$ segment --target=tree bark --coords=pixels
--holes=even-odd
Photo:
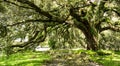
[[[85,38],[86,36],[87,49],[88,50],[94,50],[95,51],[99,49],[98,46],[98,41],[97,37],[89,33],[85,33],[84,31]]]
[[[79,26],[75,26],[82,31],[84,33],[86,41],[87,46],[87,50],[94,50],[95,51],[99,49],[98,46],[99,42],[98,41],[98,35],[94,35],[99,33],[92,33],[90,28],[92,27],[90,25],[86,26],[83,27],[85,28],[80,27],[80,24]],[[95,29],[94,30],[93,28],[94,32],[96,32]]]
[[[81,15],[75,13],[74,8],[72,9],[71,7],[70,11],[70,15],[78,21],[73,22],[75,23],[73,24],[84,33],[86,40],[87,46],[87,50],[94,50],[94,51],[98,50],[98,42],[97,35],[98,37],[97,33],[98,34],[95,28],[93,27],[95,26],[91,26],[91,25],[87,19],[83,18],[84,17],[86,16],[86,12],[82,11],[81,10]]]

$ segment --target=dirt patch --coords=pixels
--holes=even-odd
[[[46,60],[44,65],[42,66],[103,66],[89,59],[89,55],[88,55],[85,53],[76,54],[70,53],[56,53],[55,55],[55,52],[52,56],[54,57],[50,60]]]

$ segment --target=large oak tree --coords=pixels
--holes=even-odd
[[[12,45],[9,47],[24,47],[28,45],[32,45],[32,44],[41,42],[45,40],[46,36],[46,31],[48,27],[54,27],[57,25],[63,24],[64,29],[66,29],[66,27],[70,27],[69,28],[74,26],[76,28],[82,31],[85,37],[88,51],[89,50],[98,50],[99,48],[99,35],[102,31],[107,30],[118,31],[119,33],[120,29],[119,27],[120,23],[119,21],[120,11],[119,5],[120,1],[118,0],[95,0],[97,1],[89,0],[0,0],[1,5],[0,9],[4,9],[4,11],[0,11],[3,13],[5,10],[6,7],[6,13],[2,14],[3,16],[4,14],[4,22],[6,19],[6,22],[4,23],[1,22],[1,27],[0,32],[1,30],[1,36],[6,36],[11,35],[10,32],[10,28],[12,32],[13,31],[18,31],[19,35],[24,37],[26,36],[27,32],[27,30],[29,30],[29,34],[32,33],[32,35],[29,35],[30,37],[28,41],[26,42],[23,43],[25,44]],[[112,19],[113,16],[118,18],[118,21],[114,22]],[[20,32],[22,31],[21,27],[24,27],[24,29],[23,29],[25,33]],[[4,24],[6,25],[4,27],[3,23]],[[19,28],[18,26],[19,24]],[[23,35],[25,34],[25,36]],[[15,32],[14,33],[15,35]]]

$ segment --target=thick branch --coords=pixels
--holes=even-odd
[[[66,24],[70,24],[66,22],[61,20],[61,22],[59,19],[59,21],[55,19],[56,20],[52,19],[54,20],[46,19],[48,20],[38,19],[30,19],[26,20],[19,22],[9,25],[6,26],[9,27],[10,27],[23,24],[36,22],[46,23],[50,22],[48,23],[53,22],[57,24],[61,24],[65,23]]]
[[[53,17],[50,13],[49,15],[49,12],[44,11],[33,3],[27,0],[16,0],[19,2],[23,4],[25,4],[29,6],[30,7],[27,7],[21,6],[17,4],[10,1],[5,0],[5,2],[10,3],[19,7],[27,8],[28,9],[32,9],[39,13],[40,14],[45,16],[49,18],[50,19],[44,20],[40,19],[34,20],[33,19],[29,20],[24,20],[26,21],[16,23],[11,25],[6,25],[9,26],[13,26],[17,25],[22,24],[33,22],[58,22],[58,24],[65,23],[65,22],[67,19],[69,17],[66,17],[66,19],[59,19],[58,17],[54,17],[53,19]],[[68,14],[68,16],[69,16],[69,15]]]
[[[28,42],[26,42],[23,44],[14,45],[10,46],[11,48],[15,47],[19,47],[22,48],[26,46],[31,43],[35,43],[32,41]]]
[[[52,19],[52,15],[45,11],[44,11],[33,3],[27,0],[17,0],[18,2],[29,5],[30,7],[34,9],[34,10],[40,14],[45,16],[49,18],[50,19]]]
[[[102,28],[101,27],[100,32],[107,30],[110,30],[118,32],[120,32],[120,28],[119,27],[109,26],[107,27]]]
[[[95,29],[96,27],[97,31],[100,31],[101,27],[101,25],[104,21],[105,22],[107,21],[105,19],[101,19],[96,25],[95,23]]]
[[[74,8],[71,8],[70,11],[70,15],[78,21],[78,23],[77,21],[75,25],[79,28],[84,31],[85,29],[86,31],[88,27],[88,30],[90,25],[87,20],[82,17],[85,17],[86,13],[87,12],[81,11],[81,15],[75,13],[75,12]]]
[[[18,47],[22,48],[30,44],[35,43],[33,44],[38,43],[39,43],[44,41],[46,37],[42,38],[38,40],[34,41],[29,41],[22,44],[14,45],[10,46],[11,48]]]

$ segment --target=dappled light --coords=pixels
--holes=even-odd
[[[120,14],[120,1],[118,0],[0,0],[0,66],[120,66]]]

